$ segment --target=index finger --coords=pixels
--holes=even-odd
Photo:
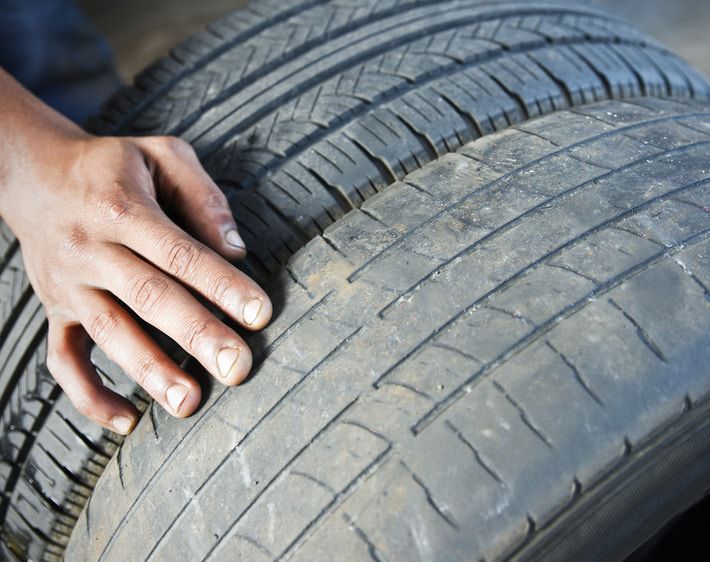
[[[272,305],[266,293],[252,280],[208,247],[193,238],[175,224],[156,206],[155,210],[148,208],[133,220],[125,223],[116,242],[124,245],[151,263],[203,296],[244,327],[254,330],[260,330],[268,324],[272,313]]]

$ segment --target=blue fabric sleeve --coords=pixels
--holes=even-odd
[[[26,87],[41,99],[74,121],[80,123],[97,110],[100,105],[120,84],[109,45],[80,10],[74,0],[0,0],[0,65]]]

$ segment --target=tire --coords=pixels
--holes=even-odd
[[[379,193],[314,239],[272,281],[271,292],[282,296],[283,308],[272,326],[249,342],[257,350],[254,376],[239,389],[212,388],[204,408],[187,424],[152,406],[104,472],[65,551],[68,560],[487,560],[621,560],[710,489],[710,103],[643,100],[604,102],[543,117],[468,144]]]
[[[474,139],[540,114],[598,100],[642,96],[706,99],[710,94],[707,82],[673,54],[594,3],[553,0],[526,3],[449,0],[390,1],[358,0],[261,1],[247,10],[237,11],[183,44],[136,78],[135,85],[118,93],[88,126],[98,134],[178,134],[192,142],[208,170],[228,195],[252,253],[245,268],[259,280],[267,280],[288,265],[293,253],[370,197],[439,156],[455,150]],[[58,560],[99,476],[118,448],[121,439],[81,419],[45,369],[46,320],[28,284],[16,241],[0,222],[0,365],[2,460],[0,471],[4,493],[0,502],[4,557]],[[93,359],[106,384],[147,408],[146,396],[97,350]]]
[[[710,93],[707,82],[670,52],[594,3],[547,0],[540,2],[483,2],[479,0],[299,1],[266,0],[226,18],[182,45],[137,77],[135,85],[116,94],[90,128],[102,134],[174,134],[192,142],[208,170],[230,197],[251,253],[249,265],[262,279],[283,265],[298,248],[368,197],[429,161],[483,135],[546,112],[596,100],[646,95],[706,98]]]

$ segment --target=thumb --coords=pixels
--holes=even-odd
[[[209,176],[200,163],[193,149],[187,142],[175,137],[149,137],[136,140],[153,165],[155,186],[159,201],[166,206],[168,211],[192,234],[228,260],[245,258],[246,246],[238,232],[237,226],[225,195]]]

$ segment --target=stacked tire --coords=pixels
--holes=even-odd
[[[188,139],[229,198],[251,253],[244,267],[267,286],[278,310],[273,325],[248,340],[255,353],[254,375],[238,389],[210,388],[204,406],[189,420],[175,420],[151,403],[97,350],[93,359],[106,384],[137,400],[146,414],[125,443],[79,417],[46,371],[45,317],[26,280],[17,243],[0,224],[0,387],[2,391],[2,556],[8,559],[57,560],[623,560],[710,491],[710,110],[708,82],[676,56],[593,2],[558,1],[400,0],[262,1],[228,16],[174,49],[111,99],[88,127],[98,134],[173,134]],[[190,372],[198,365],[172,350]]]

